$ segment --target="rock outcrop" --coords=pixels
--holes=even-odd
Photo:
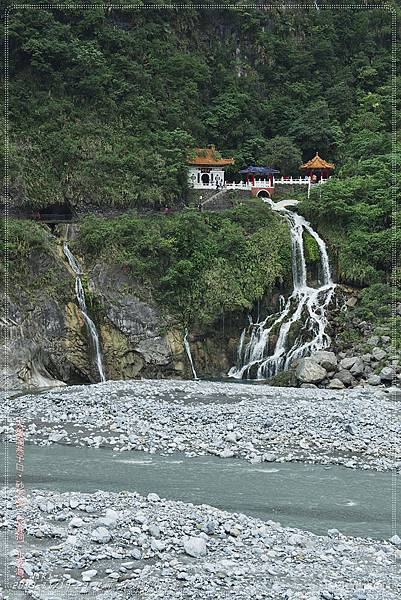
[[[322,381],[327,376],[327,371],[315,361],[311,358],[303,358],[298,361],[298,365],[296,368],[296,375],[298,379],[301,383],[318,383]]]

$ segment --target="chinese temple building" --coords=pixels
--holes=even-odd
[[[238,172],[246,175],[246,185],[249,186],[252,195],[262,197],[270,197],[274,191],[274,180],[273,175],[279,173],[279,171],[271,167],[250,166]]]
[[[319,156],[317,151],[315,157],[310,160],[301,166],[300,169],[305,170],[308,176],[311,178],[312,182],[316,181],[323,181],[328,179],[332,171],[335,167],[335,165],[326,161]]]
[[[234,163],[234,158],[221,158],[220,154],[216,151],[215,146],[212,145],[207,148],[195,148],[194,151],[195,156],[187,161],[189,166],[188,171],[188,183],[190,188],[199,189],[212,189],[223,186],[225,182],[225,176],[224,167]]]

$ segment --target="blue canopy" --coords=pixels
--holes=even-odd
[[[279,171],[271,167],[250,166],[245,169],[239,171],[239,173],[246,174],[269,175],[275,173],[279,173]]]

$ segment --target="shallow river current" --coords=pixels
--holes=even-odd
[[[91,449],[58,445],[46,446],[28,445],[25,449],[23,482],[27,489],[92,492],[100,489],[108,491],[136,491],[144,495],[154,491],[164,498],[199,504],[207,504],[233,512],[239,512],[266,520],[272,519],[286,526],[302,528],[320,534],[327,534],[327,529],[336,528],[348,535],[388,539],[391,535],[391,473],[294,463],[263,463],[254,465],[238,459],[223,459],[211,456],[189,458],[181,454],[166,456],[136,452],[117,453],[107,449]],[[15,480],[15,446],[10,445],[8,449],[9,474],[8,482],[12,485]],[[4,462],[0,468],[1,481],[5,479]],[[0,447],[4,455],[4,444]]]

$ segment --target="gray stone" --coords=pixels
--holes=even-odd
[[[28,562],[24,562],[23,565],[23,569],[25,573],[28,577],[32,577],[34,572],[33,570],[33,566],[29,563]]]
[[[364,373],[365,365],[362,359],[363,358],[358,358],[354,363],[350,370],[350,371],[354,376],[358,376],[363,374]]]
[[[151,502],[156,502],[160,501],[160,497],[155,493],[149,493],[147,497],[147,500]]]
[[[184,549],[185,553],[193,557],[198,558],[206,555],[206,539],[199,537],[190,537],[185,539],[184,540]]]
[[[208,521],[202,525],[202,531],[203,531],[209,535],[211,535],[215,533],[216,528],[216,524],[214,521],[210,520]]]
[[[109,542],[111,538],[111,535],[109,531],[104,527],[97,527],[92,531],[91,536],[91,540],[98,543],[103,544],[105,544]]]
[[[340,365],[341,369],[343,369],[348,370],[352,368],[355,363],[358,359],[358,357],[354,356],[356,357],[347,357],[343,359],[340,361]]]
[[[349,298],[346,302],[346,306],[351,307],[351,308],[355,306],[357,304],[358,300],[357,298],[353,296],[354,297]]]
[[[69,523],[69,526],[72,527],[77,528],[82,527],[84,523],[82,519],[78,517],[74,517]]]
[[[328,536],[332,538],[333,537],[338,537],[340,535],[340,531],[338,529],[334,528],[328,530]]]
[[[315,361],[321,366],[328,371],[333,371],[336,369],[338,361],[336,356],[334,352],[322,350],[313,354],[312,359]]]
[[[262,461],[267,462],[275,462],[277,458],[276,454],[267,452],[269,453],[264,453],[262,456]]]
[[[55,508],[55,506],[52,502],[48,500],[44,500],[39,503],[38,506],[41,511],[48,513],[52,512]]]
[[[346,431],[352,435],[356,435],[358,431],[357,428],[354,424],[347,424],[345,428],[345,432]]]
[[[372,337],[368,338],[367,343],[368,344],[372,346],[377,346],[380,342],[381,341],[379,336],[375,335],[376,336],[370,336]]]
[[[333,378],[330,382],[327,387],[331,389],[343,389],[345,386],[343,382],[339,379],[337,378]]]
[[[93,569],[92,569],[82,572],[82,579],[87,582],[91,580],[97,574],[97,570]]]
[[[381,380],[379,376],[377,375],[371,375],[367,380],[367,384],[369,385],[376,386],[380,384],[381,382]]]
[[[373,359],[377,361],[381,361],[387,356],[387,352],[385,350],[378,347],[374,347],[371,352],[372,356]]]
[[[67,436],[67,432],[63,431],[64,432],[54,432],[50,434],[49,433],[48,440],[55,443],[56,443],[60,441]]]
[[[387,382],[391,382],[394,378],[396,374],[394,370],[390,367],[385,367],[380,371],[379,375],[381,380]]]
[[[150,535],[155,538],[159,538],[160,536],[160,528],[156,525],[153,524],[149,526],[149,530],[148,530]]]
[[[153,538],[151,542],[151,549],[156,552],[160,552],[164,550],[166,547],[166,545],[164,541],[154,538]]]
[[[347,386],[352,384],[354,379],[350,371],[343,369],[336,373],[336,378],[341,381],[341,382]]]
[[[296,375],[299,380],[303,383],[319,383],[326,377],[327,373],[326,369],[325,369],[317,363],[311,358],[304,358],[300,360],[298,365],[296,369]]]
[[[390,543],[395,544],[393,545],[401,546],[401,538],[396,534],[389,539]]]
[[[69,506],[73,509],[77,508],[79,506],[80,502],[81,501],[77,498],[73,498],[75,497],[71,498],[69,502]]]
[[[107,509],[105,513],[105,516],[101,517],[97,520],[97,524],[103,526],[107,528],[112,528],[116,527],[118,517],[118,513],[112,509]]]

